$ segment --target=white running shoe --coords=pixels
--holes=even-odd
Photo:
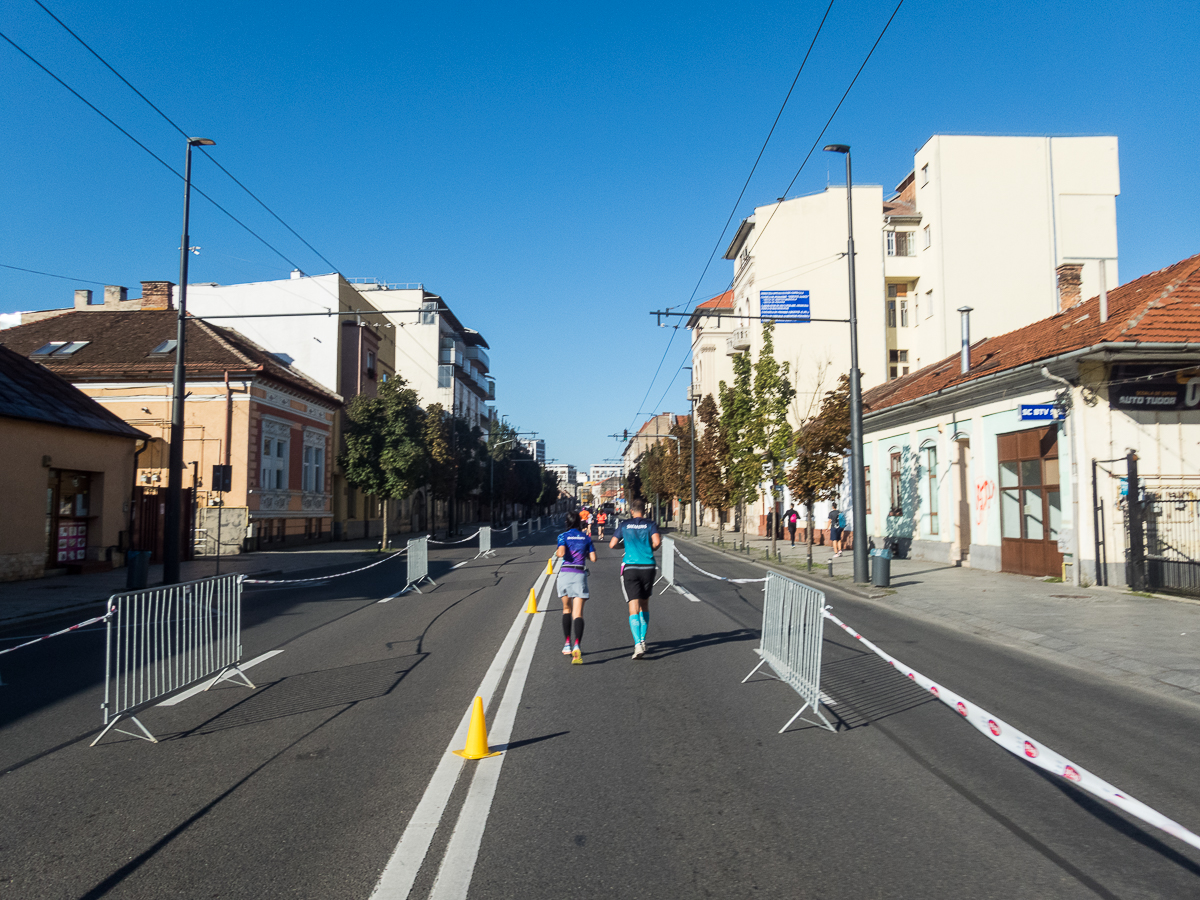
[[[562,650],[562,655],[570,656],[572,651],[571,642],[569,638],[565,643]]]
[[[646,646],[644,642],[636,642],[634,651],[632,655],[632,659],[638,659],[643,657],[646,651]]]

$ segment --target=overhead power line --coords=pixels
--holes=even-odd
[[[13,270],[50,277],[82,283],[87,283],[103,285],[107,283],[93,280],[74,278],[66,276],[38,271],[6,264],[0,263],[0,267]]]
[[[885,35],[890,26],[903,4],[904,0],[899,0],[891,15],[885,24],[857,71],[818,135],[804,159],[781,196],[786,197],[787,193],[793,186],[817,147],[820,143],[833,119],[840,109],[862,72]],[[758,230],[758,234],[752,247],[756,246],[759,240],[761,240],[763,234],[773,218],[775,213],[778,209],[780,204],[776,204],[771,214],[762,228]],[[662,358],[656,371],[655,380],[657,377],[657,373],[661,370],[663,360],[664,362],[674,337],[674,330]],[[673,385],[674,379],[678,376],[678,372],[682,370],[683,366],[682,360],[680,366],[672,380]],[[726,286],[725,290],[731,289],[736,277]],[[634,421],[636,424],[636,419],[644,410],[639,409],[639,413],[635,413]],[[654,380],[652,379],[650,387],[648,387],[646,396],[649,396],[650,389],[653,385]],[[726,230],[728,227],[728,222],[732,220],[732,215],[725,225]],[[644,405],[646,398],[643,398],[642,404]],[[692,294],[694,298],[695,290]],[[679,326],[675,326],[676,331]],[[725,234],[723,230],[722,237]],[[719,247],[720,241],[717,242]],[[827,9],[826,15],[829,13]],[[825,22],[823,18],[822,24]],[[711,263],[711,255],[709,262]],[[691,301],[689,299],[689,306]]]
[[[186,139],[191,136],[185,131],[106,60],[81,37],[39,0],[33,0],[41,8],[119,79],[136,94]],[[207,151],[201,146],[201,152],[263,208],[334,271],[341,271],[287,223]]]
[[[831,0],[816,30],[794,78],[745,181],[699,278],[685,306],[690,307],[716,254],[720,247],[730,224],[734,217],[760,161],[771,139],[823,27],[835,0]],[[643,406],[651,391],[672,344],[675,334],[673,330],[655,374],[647,388],[646,394],[631,424],[636,424],[637,417],[644,411]]]
[[[5,34],[0,31],[0,37],[37,66],[157,161],[182,181],[185,177],[129,132],[89,101],[57,75],[30,54]],[[301,267],[193,183],[192,190],[207,200],[234,222],[291,265],[294,269],[302,271]]]

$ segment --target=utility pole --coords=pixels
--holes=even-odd
[[[214,146],[214,141],[203,138],[188,138],[186,143],[182,240],[180,250],[180,275],[178,289],[177,332],[173,381],[172,416],[169,435],[168,482],[167,498],[164,522],[163,584],[175,584],[179,582],[183,546],[182,497],[185,383],[185,332],[189,253],[189,239],[190,193],[192,146]],[[193,485],[193,506],[196,491]]]

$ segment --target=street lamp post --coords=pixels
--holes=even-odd
[[[866,527],[866,506],[865,499],[862,403],[862,393],[858,357],[854,241],[853,237],[851,152],[848,145],[833,144],[823,147],[825,151],[840,153],[845,156],[846,164],[847,216],[848,223],[849,311],[851,363],[850,380],[850,441],[854,582],[863,583],[869,581]]]
[[[203,138],[187,138],[184,179],[185,184],[177,317],[177,332],[173,381],[172,417],[170,425],[168,487],[164,526],[163,584],[174,584],[180,582],[180,567],[182,555],[182,496],[185,378],[185,331],[187,286],[188,282],[191,161],[193,146],[211,146],[216,142]],[[195,484],[193,490],[193,504],[195,500]]]

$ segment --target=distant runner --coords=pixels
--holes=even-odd
[[[790,506],[788,510],[784,513],[784,522],[787,528],[791,543],[791,546],[795,546],[795,541],[796,533],[800,516],[793,506]]]
[[[836,500],[832,505],[829,515],[829,535],[834,555],[838,557],[842,556],[842,539],[845,520],[843,514],[838,510]]]
[[[581,641],[584,629],[583,609],[585,601],[589,598],[586,564],[588,560],[595,562],[597,557],[591,538],[580,530],[581,520],[579,512],[569,512],[566,521],[569,530],[559,535],[556,555],[563,560],[557,578],[558,589],[563,605],[562,623],[565,642],[561,653],[571,656],[572,664],[582,664]],[[572,629],[574,633],[574,643],[572,647]]]
[[[642,658],[646,651],[646,641],[649,619],[649,600],[652,593],[656,570],[654,551],[660,547],[661,540],[656,524],[644,517],[645,505],[642,499],[633,499],[629,505],[630,518],[620,522],[610,542],[610,548],[615,549],[620,541],[625,541],[624,560],[621,571],[623,592],[628,603],[629,623],[635,643],[632,659]]]

